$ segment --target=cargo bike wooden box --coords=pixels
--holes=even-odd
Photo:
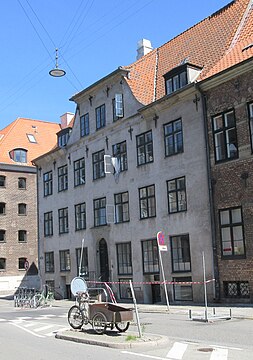
[[[130,322],[133,318],[133,310],[125,308],[114,303],[108,302],[99,302],[91,303],[90,300],[88,290],[86,284],[82,278],[74,278],[71,283],[71,290],[76,299],[77,304],[71,307],[68,312],[68,321],[70,325],[73,329],[81,329],[85,325],[90,324],[95,332],[99,334],[103,334],[107,328],[111,330],[115,327],[120,332],[125,332],[129,328]]]

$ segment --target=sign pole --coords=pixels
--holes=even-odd
[[[161,247],[163,250],[165,246],[164,243],[164,236],[162,232],[161,231],[157,233],[157,239],[159,255],[160,262],[161,266],[161,270],[162,274],[164,287],[166,301],[167,307],[168,312],[170,310],[169,303],[169,299],[167,290],[167,286],[166,284],[164,271],[162,258],[161,253]]]
[[[139,334],[139,337],[142,338],[142,333],[141,329],[139,316],[136,300],[134,291],[131,279],[129,282],[131,291],[134,304],[136,317],[138,330]]]
[[[208,321],[207,310],[207,297],[206,280],[206,276],[205,263],[205,259],[204,252],[202,252],[203,266],[203,275],[204,289],[204,293],[205,309],[205,319],[206,323]]]
[[[83,253],[84,243],[84,237],[82,240],[81,255],[80,254],[79,268],[79,278],[81,276],[81,272],[82,262]]]

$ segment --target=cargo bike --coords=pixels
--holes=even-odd
[[[108,302],[96,302],[92,303],[90,300],[89,293],[86,283],[82,278],[78,277],[72,280],[71,285],[71,292],[76,298],[76,304],[69,309],[68,314],[68,322],[73,329],[81,329],[85,325],[90,324],[95,332],[98,334],[104,334],[107,328],[111,330],[115,328],[120,332],[125,332],[129,328],[130,322],[133,318],[133,313],[132,309],[128,309],[118,305],[119,304]]]

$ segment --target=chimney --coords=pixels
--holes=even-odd
[[[137,46],[137,60],[148,53],[153,50],[153,48],[151,44],[150,40],[144,39],[142,39],[138,41]]]
[[[63,129],[67,127],[72,119],[74,115],[73,113],[67,112],[66,113],[61,116],[60,115],[61,123],[61,128]]]

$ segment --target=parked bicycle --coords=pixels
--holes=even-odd
[[[34,309],[40,306],[44,306],[47,305],[52,306],[52,303],[54,299],[54,293],[50,290],[49,289],[47,284],[44,284],[42,290],[40,293],[36,293],[33,297],[32,300]]]

